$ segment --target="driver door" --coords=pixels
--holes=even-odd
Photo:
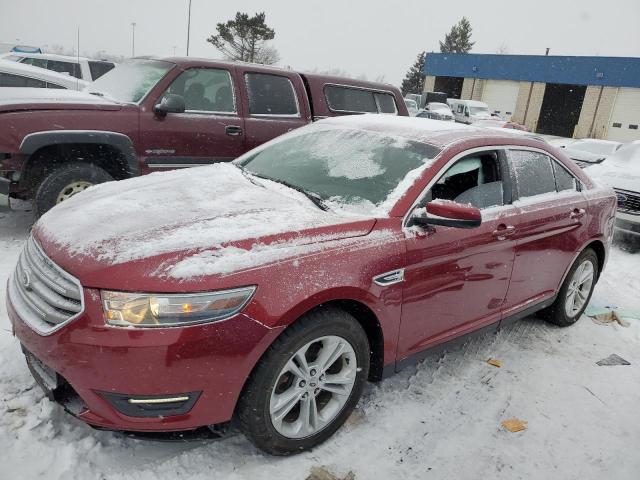
[[[423,206],[433,199],[449,200],[464,204],[469,203],[482,210],[482,223],[478,228],[465,229],[441,226],[431,226],[406,239],[407,260],[404,274],[403,305],[398,354],[399,361],[426,348],[479,328],[499,322],[514,263],[515,248],[512,239],[517,211],[511,204],[511,187],[504,152],[499,149],[477,150],[460,155],[444,169],[443,173],[428,189],[418,206]]]

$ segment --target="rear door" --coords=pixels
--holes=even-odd
[[[514,189],[514,204],[518,211],[513,238],[515,242],[515,262],[505,305],[505,316],[521,311],[553,296],[586,235],[586,217],[587,201],[580,190],[580,183],[561,163],[543,151],[518,147],[507,151]]]
[[[293,72],[267,71],[256,69],[249,66],[237,66],[238,80],[241,85],[242,92],[241,99],[243,108],[246,113],[245,124],[245,134],[246,150],[249,150],[278,136],[305,125],[311,122],[310,111],[303,83],[299,75]]]
[[[511,236],[518,212],[511,204],[510,176],[507,169],[503,151],[494,149],[479,149],[460,156],[446,167],[418,205],[422,206],[434,199],[443,199],[476,206],[482,211],[482,223],[478,228],[464,229],[436,226],[409,236],[406,240],[407,259],[404,274],[402,319],[398,355],[401,360],[426,348],[488,325],[495,324],[500,320],[502,306],[507,293],[514,257],[514,246]]]
[[[244,121],[242,117],[242,104],[237,100],[240,96],[233,74],[233,68],[220,68],[198,67],[185,70],[176,77],[165,92],[156,99],[154,104],[159,103],[165,94],[176,94],[185,98],[185,113],[170,113],[165,116],[159,116],[151,109],[140,113],[140,131],[142,150],[146,165],[150,169],[167,169],[202,165],[233,160],[245,151]]]

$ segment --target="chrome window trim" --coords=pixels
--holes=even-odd
[[[248,107],[248,112],[249,116],[259,118],[263,117],[288,118],[302,118],[300,107],[300,103],[298,97],[294,84],[288,76],[274,73],[270,73],[250,71],[245,71],[243,75],[245,89],[247,93]],[[280,77],[285,79],[288,81],[295,100],[297,113],[295,114],[279,114],[257,113],[251,113],[251,100],[249,90],[247,83],[247,75],[264,75]]]
[[[326,87],[329,86],[341,87],[342,88],[360,90],[365,91],[369,91],[375,93],[381,93],[390,95],[393,98],[396,111],[396,113],[394,114],[389,113],[388,115],[398,115],[398,107],[395,96],[392,92],[385,90],[350,85],[334,83],[326,83],[323,87],[323,92],[325,100],[329,111],[336,113],[363,114],[369,113],[373,114],[375,112],[369,112],[345,110],[336,109],[332,108],[327,96],[326,91]],[[377,114],[381,114],[379,104],[374,94],[374,100],[376,104]]]
[[[63,322],[54,326],[46,331],[39,328],[31,321],[27,318],[22,316],[24,314],[15,308],[15,304],[13,307],[20,320],[35,332],[42,336],[48,336],[56,332],[80,316],[84,314],[85,310],[84,290],[79,280],[75,277],[64,270],[60,267],[47,255],[34,238],[30,236],[27,242],[31,241],[35,247],[43,257],[49,261],[51,266],[60,273],[60,275],[64,277],[76,285],[79,293],[81,306],[80,311]],[[13,281],[14,283],[15,269],[11,272],[9,279],[9,285],[11,285]],[[27,248],[26,242],[23,248]]]

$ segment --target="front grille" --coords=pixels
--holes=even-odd
[[[33,237],[29,237],[13,273],[9,281],[8,290],[9,297],[14,308],[22,320],[39,333],[44,334],[50,334],[81,313],[83,309],[82,290],[79,281],[54,264],[44,253],[36,243]]]
[[[615,189],[616,194],[618,199],[618,211],[621,212],[634,215],[640,215],[640,194],[637,193],[619,189]]]

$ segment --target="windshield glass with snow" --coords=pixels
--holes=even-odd
[[[481,114],[485,114],[490,115],[490,114],[489,110],[485,107],[481,107],[471,106],[469,108],[471,114],[474,115]]]
[[[577,150],[584,151],[595,154],[604,155],[608,155],[612,154],[615,150],[616,144],[614,143],[595,142],[585,141],[578,140],[567,147],[568,148]]]
[[[326,201],[339,203],[344,205],[377,206],[383,203],[411,171],[424,168],[427,161],[432,159],[439,153],[439,149],[433,146],[397,137],[386,136],[372,132],[347,129],[315,130],[302,134],[292,135],[238,159],[235,163],[245,170],[258,176],[282,182],[314,194]]]
[[[90,85],[88,92],[101,94],[111,99],[124,103],[136,103],[142,100],[146,95],[164,76],[175,65],[169,62],[153,60],[134,60],[120,65],[108,72]]]

